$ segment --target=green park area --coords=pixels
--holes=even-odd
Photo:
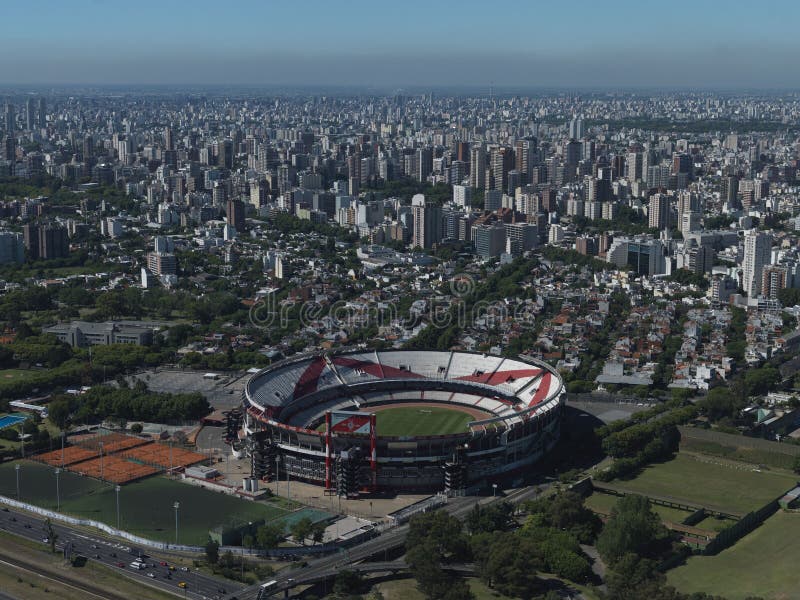
[[[796,485],[796,477],[790,473],[774,470],[757,470],[751,465],[727,461],[722,464],[680,453],[674,459],[645,467],[637,476],[631,479],[614,481],[614,487],[638,494],[660,497],[716,509],[726,512],[745,514],[759,508]]]
[[[417,587],[417,582],[410,578],[381,581],[372,586],[372,591],[378,591],[385,600],[424,600],[425,596]],[[496,590],[488,587],[484,582],[477,578],[468,577],[465,581],[476,600],[514,600],[500,593]],[[542,574],[541,578],[547,581],[549,585],[554,591],[561,590],[560,596],[568,597],[567,590],[579,591],[586,600],[594,600],[598,597],[592,590],[587,587],[568,582],[564,582],[554,577]]]
[[[237,521],[278,520],[287,525],[309,511],[305,509],[292,512],[283,499],[275,498],[268,502],[253,502],[158,476],[122,486],[119,495],[121,528],[135,534],[155,540],[175,542],[175,516],[174,503],[178,501],[178,540],[180,544],[201,545],[207,541],[209,529]],[[114,486],[63,470],[58,478],[61,513],[116,525],[116,496]],[[50,509],[56,510],[56,476],[53,467],[27,461],[0,465],[0,494],[12,498],[17,496],[15,464],[19,464],[20,497],[23,501]]]
[[[731,547],[714,556],[697,556],[689,558],[686,564],[668,572],[668,582],[684,593],[704,592],[709,594],[722,596],[729,600],[743,600],[749,596],[770,599],[786,599],[798,597],[797,569],[795,559],[797,541],[800,537],[800,514],[778,512]]]
[[[601,514],[609,515],[614,506],[620,498],[619,496],[596,491],[585,499],[584,504],[589,508]],[[652,508],[661,518],[664,521],[675,523],[682,523],[682,521],[692,514],[691,512],[666,506],[657,505],[653,504]]]
[[[29,377],[37,372],[37,371],[22,369],[5,369],[0,371],[0,382],[17,381],[23,380]]]

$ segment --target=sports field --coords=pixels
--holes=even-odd
[[[468,432],[467,425],[476,418],[469,413],[456,407],[443,407],[428,405],[394,406],[390,405],[383,407],[376,407],[369,409],[376,414],[376,420],[377,432],[379,436],[416,436],[439,435]]]
[[[698,556],[689,558],[686,564],[668,572],[668,583],[685,593],[704,592],[725,597],[729,600],[742,600],[750,595],[772,600],[798,598],[796,555],[797,540],[800,536],[800,514],[779,512],[766,520],[762,525],[727,549],[715,556]]]
[[[175,519],[174,502],[179,502],[179,544],[202,545],[207,541],[209,530],[234,518],[239,521],[264,519],[271,520],[295,514],[275,504],[242,500],[236,497],[211,491],[162,477],[152,478],[123,486],[119,494],[122,529],[153,539],[173,542],[175,537]],[[62,470],[59,477],[61,512],[107,523],[116,526],[116,498],[113,486]],[[56,509],[56,478],[52,467],[28,461],[20,461],[20,494],[22,500],[50,509]],[[13,462],[0,465],[0,494],[16,498],[16,475]]]
[[[759,508],[796,485],[796,477],[788,473],[773,471],[755,471],[753,465],[730,463],[726,465],[702,461],[680,452],[673,460],[649,466],[632,480],[614,480],[613,485],[620,488],[645,495],[661,496],[718,509],[724,512],[745,514]]]

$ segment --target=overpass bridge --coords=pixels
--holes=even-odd
[[[308,562],[306,567],[286,570],[271,578],[276,582],[267,590],[261,590],[261,584],[247,587],[236,596],[242,600],[265,600],[283,592],[287,598],[290,590],[297,586],[317,583],[334,577],[343,570],[349,570],[363,574],[379,572],[405,572],[408,568],[402,560],[367,563],[361,562],[373,557],[379,556],[404,545],[409,526],[405,524],[386,531],[377,537],[368,540],[357,546]],[[503,500],[516,504],[534,498],[538,493],[535,485],[514,491],[504,496],[479,498],[471,497],[453,497],[441,509],[460,519],[464,519],[477,503],[484,505]],[[474,573],[474,565],[451,565],[447,568],[469,574]]]

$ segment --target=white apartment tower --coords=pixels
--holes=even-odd
[[[754,298],[761,294],[761,285],[763,268],[770,263],[770,257],[772,238],[770,234],[753,230],[746,232],[744,244],[743,275],[743,285],[745,290],[749,297]]]

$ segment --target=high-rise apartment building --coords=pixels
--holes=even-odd
[[[474,188],[484,189],[486,185],[485,179],[486,169],[486,155],[485,150],[482,144],[477,144],[472,147],[470,155],[470,186]]]
[[[426,147],[424,148],[419,148],[416,153],[417,159],[417,180],[421,182],[426,182],[432,171],[433,165],[433,153],[431,148]]]
[[[648,226],[651,228],[662,230],[670,227],[670,202],[669,198],[666,194],[656,193],[650,197],[648,212]]]
[[[745,234],[744,247],[743,270],[743,286],[745,291],[749,297],[754,298],[761,294],[762,290],[762,276],[764,267],[770,264],[770,257],[772,238],[770,234],[754,230],[750,230]]]
[[[232,198],[227,201],[227,212],[226,210],[228,224],[241,234],[245,229],[245,207],[243,202],[237,199]]]
[[[413,232],[412,241],[412,246],[428,249],[441,242],[441,207],[433,204],[426,200],[424,194],[415,194],[412,199]]]

